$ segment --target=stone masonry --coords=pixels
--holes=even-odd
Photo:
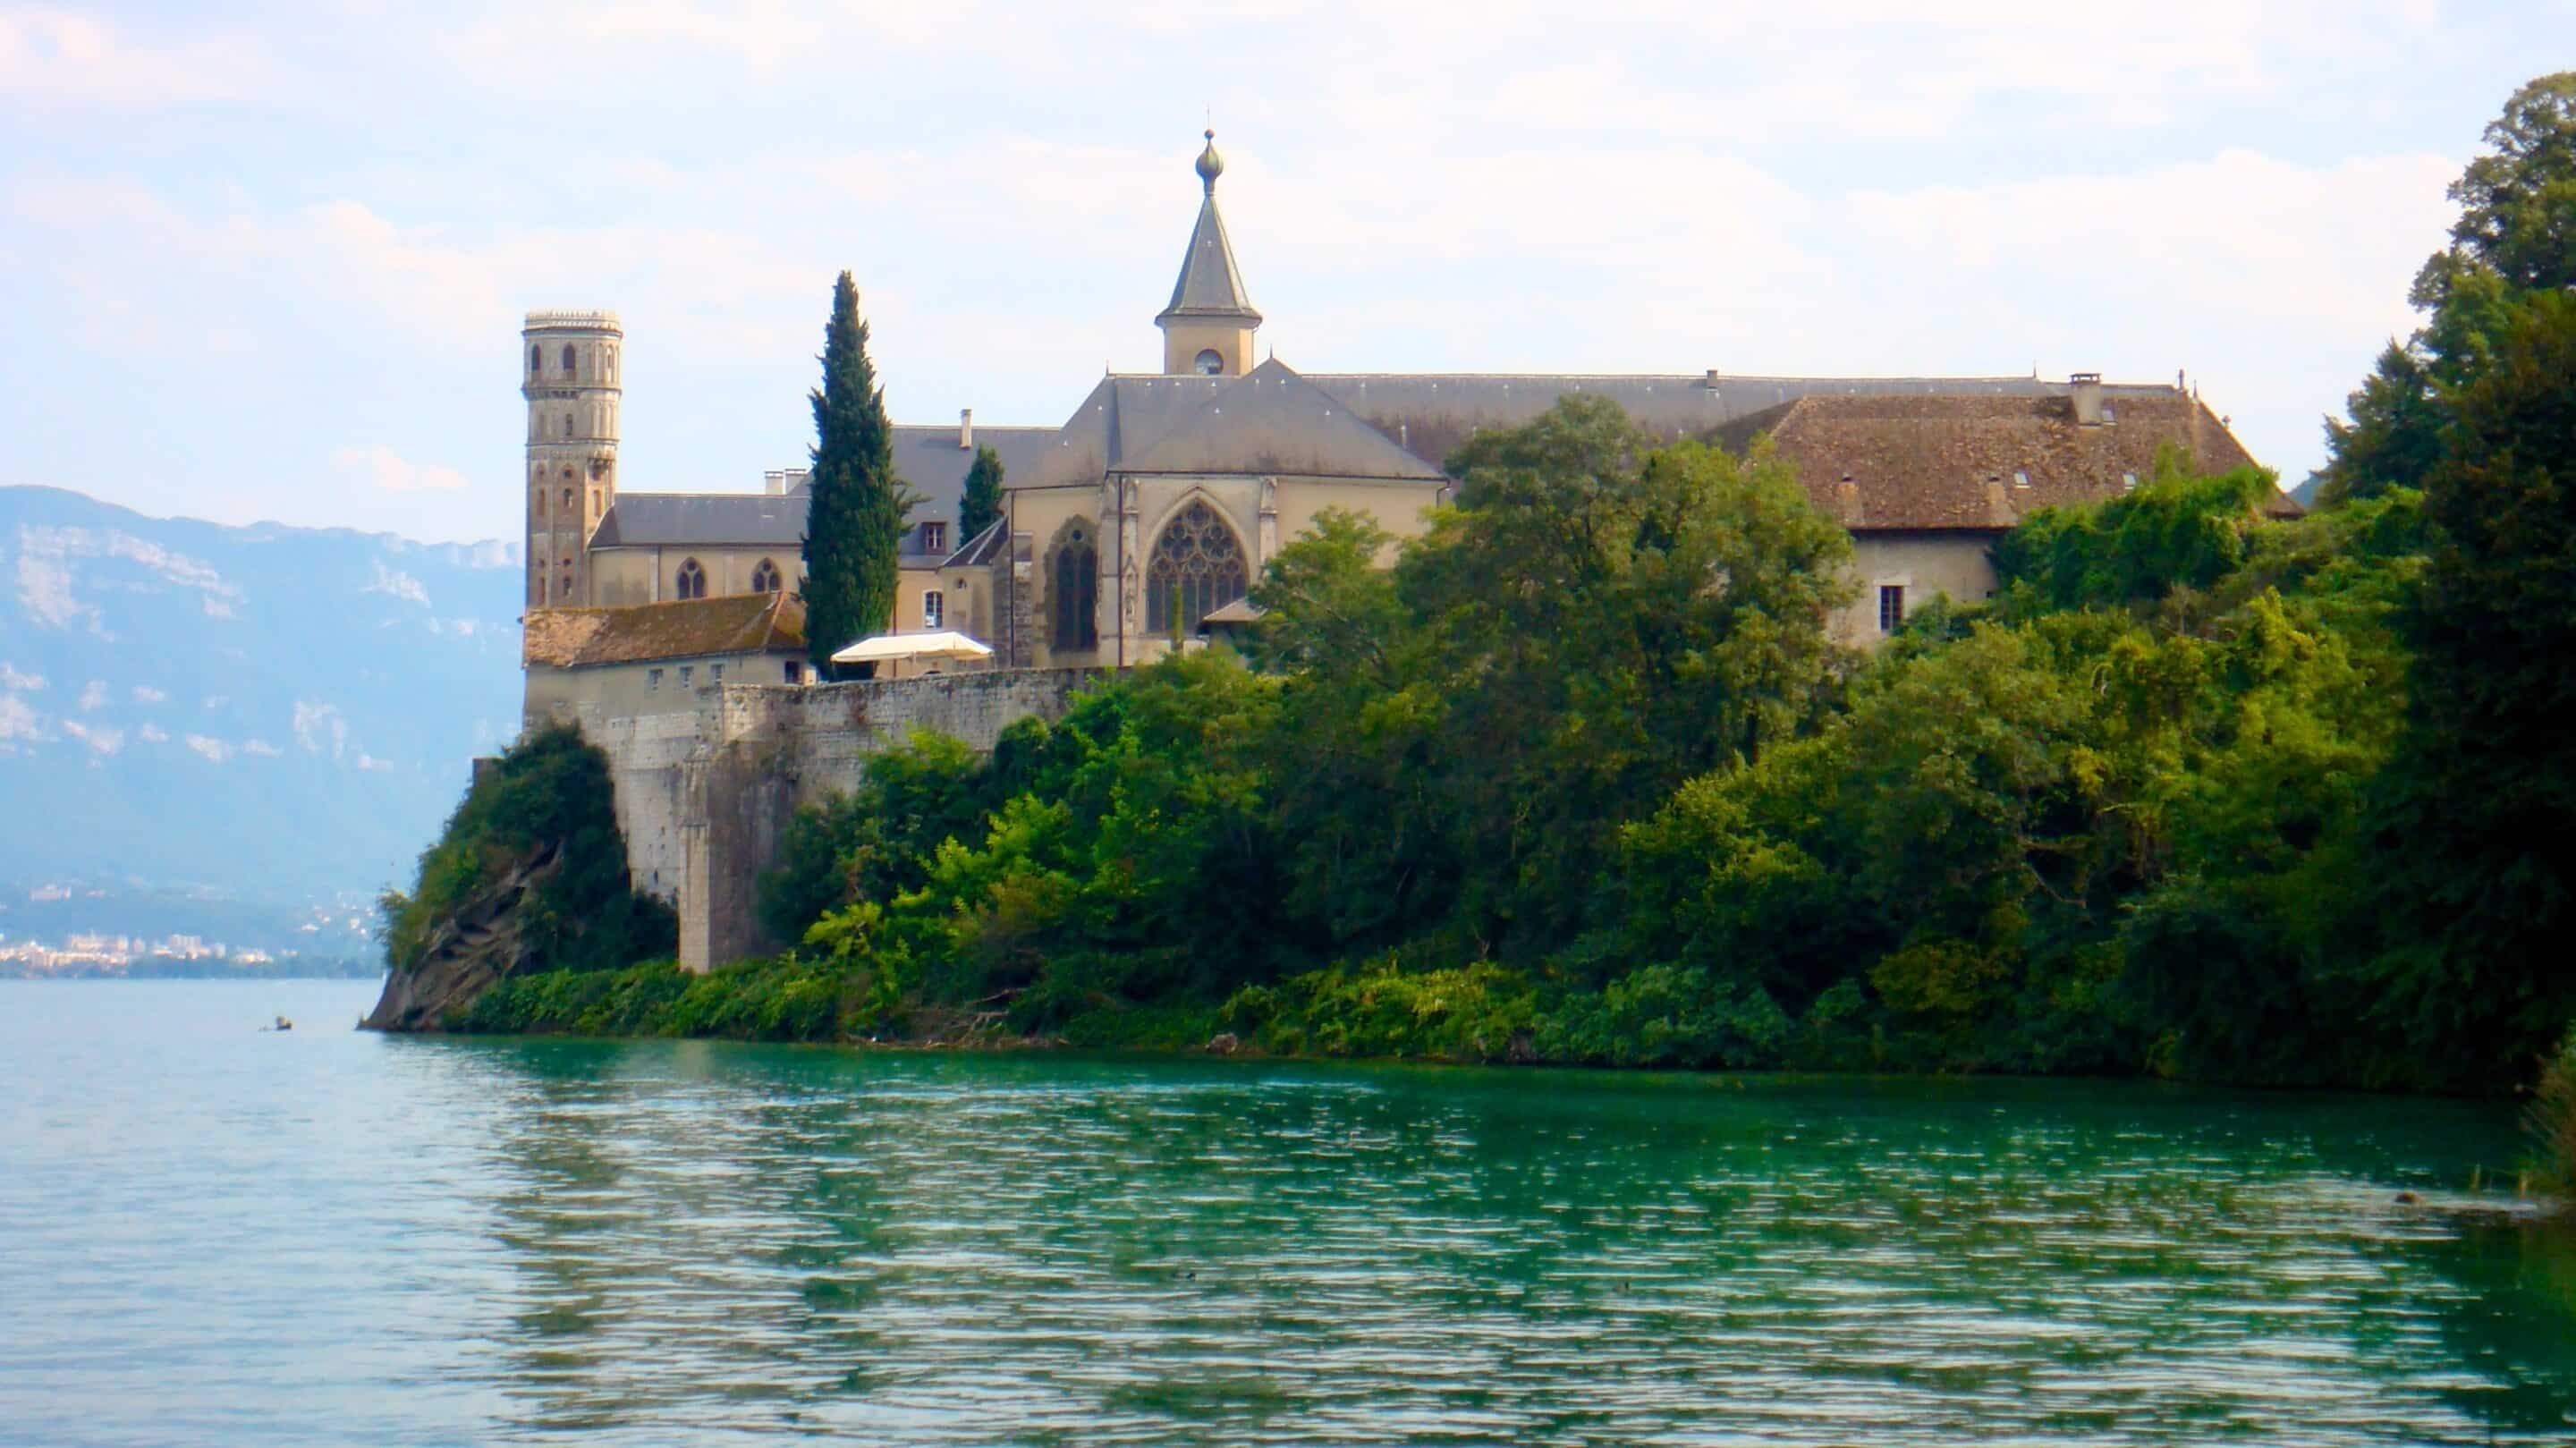
[[[1092,670],[1048,669],[969,672],[898,680],[810,686],[728,685],[677,695],[669,712],[611,715],[587,708],[573,712],[585,735],[608,755],[616,793],[615,808],[636,886],[671,902],[680,914],[680,963],[693,972],[778,948],[761,927],[755,910],[757,877],[773,862],[785,826],[797,808],[857,787],[867,760],[924,729],[957,737],[976,750],[990,750],[1009,724],[1028,717],[1061,717]]]

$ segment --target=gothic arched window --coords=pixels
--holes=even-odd
[[[675,582],[675,597],[684,600],[705,598],[707,591],[706,575],[698,562],[693,557],[684,560],[677,570]]]
[[[568,513],[573,510],[576,494],[573,488],[567,487],[562,490],[561,499],[563,510]]]
[[[530,350],[529,363],[530,372],[533,377],[541,371],[541,350],[538,346],[532,345]]]
[[[562,370],[568,376],[574,373],[576,369],[576,351],[574,345],[566,344],[562,351]]]
[[[1172,631],[1195,632],[1204,615],[1245,596],[1248,586],[1247,562],[1232,530],[1204,500],[1194,500],[1168,525],[1152,551],[1146,574],[1147,632],[1158,635]]]
[[[1050,560],[1049,595],[1052,607],[1051,647],[1061,651],[1094,650],[1098,644],[1096,620],[1097,554],[1078,528]]]
[[[783,586],[783,577],[772,560],[764,558],[756,565],[751,577],[751,585],[753,593],[771,593],[780,591]]]

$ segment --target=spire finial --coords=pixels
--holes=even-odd
[[[1196,173],[1201,177],[1205,193],[1211,195],[1216,181],[1224,168],[1224,162],[1213,144],[1213,131],[1211,127],[1203,133],[1207,143],[1195,164]]]

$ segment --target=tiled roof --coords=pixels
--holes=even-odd
[[[1474,431],[1524,424],[1566,396],[1606,396],[1618,403],[1636,426],[1665,441],[1701,436],[1736,420],[1807,396],[1889,394],[2034,398],[2066,395],[2067,384],[2028,377],[1805,378],[1684,374],[1309,374],[1304,379],[1349,406],[1377,429],[1426,462],[1439,465]],[[2110,385],[2102,390],[2115,404],[2132,395],[2171,388]]]
[[[765,652],[804,653],[804,608],[793,596],[781,593],[741,595],[614,608],[531,610],[524,619],[523,664],[570,668]]]
[[[2178,444],[2201,471],[2224,472],[2253,462],[2226,428],[2196,400],[2172,388],[2104,389],[2116,422],[2080,426],[2068,396],[1813,395],[1742,417],[1715,431],[1719,442],[1740,453],[1765,431],[1791,463],[1815,505],[1856,532],[1950,529],[2008,529],[2034,509],[2113,498],[2151,476],[2160,447]]]

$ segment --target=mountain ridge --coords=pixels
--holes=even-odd
[[[493,751],[517,731],[521,571],[515,542],[435,543],[354,529],[154,517],[69,489],[26,484],[0,488],[0,780],[18,828],[0,833],[0,880],[107,878],[220,889],[280,900],[350,894],[400,879],[463,790],[471,755]]]

